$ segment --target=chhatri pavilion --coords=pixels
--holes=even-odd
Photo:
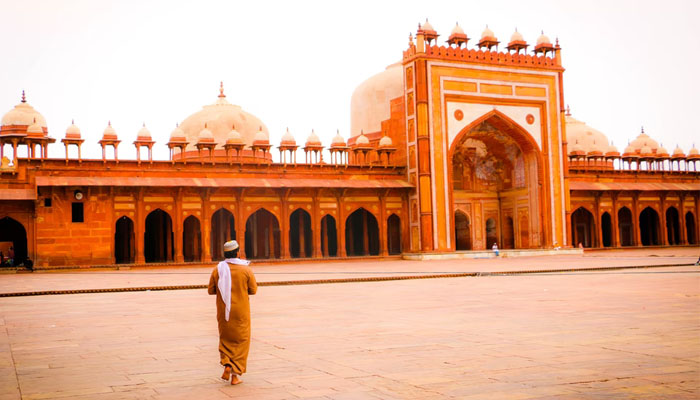
[[[700,204],[699,149],[667,149],[643,131],[621,151],[610,143],[605,135],[573,117],[565,105],[561,48],[543,34],[532,45],[516,30],[505,47],[487,27],[478,40],[470,39],[457,24],[444,44],[438,44],[438,34],[427,20],[410,39],[400,61],[362,83],[352,95],[350,136],[346,140],[339,133],[325,145],[313,131],[304,138],[286,131],[280,143],[271,143],[264,121],[228,101],[222,85],[215,101],[184,119],[172,132],[168,143],[155,143],[145,124],[135,135],[119,132],[108,122],[101,138],[102,158],[82,159],[83,132],[72,122],[61,139],[50,137],[44,117],[24,98],[1,118],[0,140],[0,249],[6,258],[12,246],[16,265],[31,258],[36,268],[124,264],[205,262],[223,259],[222,243],[233,238],[241,243],[242,256],[251,259],[319,259],[399,255],[469,255],[471,251],[490,249],[495,242],[501,249],[615,248],[626,246],[670,246],[698,244]],[[119,159],[120,143],[137,147],[137,159]],[[168,146],[169,160],[153,160],[153,146]],[[26,148],[26,157],[18,157],[18,148]]]

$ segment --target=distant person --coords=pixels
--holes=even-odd
[[[231,384],[236,385],[242,383],[238,376],[246,372],[247,358],[249,353],[251,329],[249,295],[254,295],[258,289],[255,277],[249,265],[250,261],[238,258],[239,244],[234,240],[225,243],[223,248],[225,260],[219,263],[212,273],[208,287],[208,293],[216,296],[217,319],[218,323],[220,361],[224,368],[222,379],[226,380],[231,379]]]
[[[8,262],[10,267],[14,267],[14,261],[15,255],[14,248],[15,247],[11,246],[8,251]]]
[[[493,251],[496,257],[498,257],[500,253],[496,242],[494,242],[492,248]]]

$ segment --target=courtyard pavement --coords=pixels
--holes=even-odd
[[[243,385],[231,386],[220,380],[214,298],[202,290],[153,291],[0,298],[0,399],[17,399],[373,399],[700,399],[700,267],[679,267],[379,282],[261,287],[252,300],[253,338],[248,366]],[[529,269],[682,263],[695,262],[698,249],[588,252],[582,256],[488,260],[414,261],[311,263],[258,266],[254,268],[259,280],[361,275]],[[152,285],[206,283],[211,266],[180,271],[165,269],[0,275],[0,293],[38,288],[88,288]]]

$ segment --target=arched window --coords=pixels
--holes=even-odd
[[[280,232],[279,223],[276,217],[271,213],[264,209],[259,209],[247,219],[246,223],[245,238],[245,254],[248,259],[263,259],[280,258]]]
[[[173,242],[172,219],[168,213],[160,209],[156,209],[147,215],[145,223],[144,244],[144,255],[147,262],[165,262],[172,261],[174,255]]]
[[[379,234],[377,221],[373,214],[363,208],[359,208],[347,217],[345,226],[346,254],[349,256],[354,256],[379,255]]]

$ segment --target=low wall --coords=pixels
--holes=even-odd
[[[492,250],[480,250],[478,251],[458,251],[446,253],[403,253],[402,258],[406,260],[433,260],[464,259],[493,258],[497,257]],[[517,249],[499,250],[499,257],[522,257],[535,256],[558,255],[583,255],[583,249],[579,248],[569,248],[565,249]]]

